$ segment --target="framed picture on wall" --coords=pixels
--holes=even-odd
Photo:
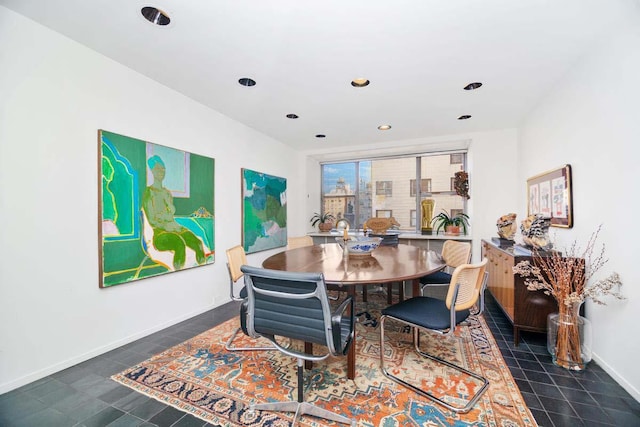
[[[286,179],[243,168],[241,172],[242,176],[242,213],[243,217],[242,230],[242,243],[246,253],[252,253],[285,246],[287,242],[287,205],[286,190],[287,186]]]
[[[532,177],[527,180],[527,197],[528,215],[538,214],[551,219],[551,226],[569,228],[573,227],[572,192],[571,166],[567,164],[559,168],[548,171]]]
[[[213,263],[215,259],[214,230],[214,159],[103,130],[98,130],[98,183],[99,286],[103,288]]]

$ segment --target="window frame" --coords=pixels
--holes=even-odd
[[[375,197],[393,197],[393,182],[397,181],[396,189],[400,204],[396,207],[402,210],[403,200],[408,197],[415,200],[415,207],[408,209],[409,218],[405,218],[407,211],[403,211],[401,220],[405,225],[402,229],[408,232],[421,233],[421,223],[418,219],[418,215],[421,215],[421,201],[429,197],[453,196],[462,197],[453,205],[458,206],[462,205],[462,211],[467,214],[468,204],[466,198],[457,195],[453,186],[450,191],[423,192],[419,188],[414,196],[410,186],[409,196],[401,187],[402,179],[388,178],[375,181],[376,175],[370,175],[367,171],[376,161],[398,159],[415,159],[416,168],[415,173],[415,182],[425,182],[421,177],[421,173],[428,174],[435,170],[430,166],[430,161],[423,158],[428,157],[442,157],[449,156],[449,161],[443,161],[456,171],[460,170],[467,171],[468,149],[460,149],[444,152],[408,153],[370,157],[352,158],[343,160],[335,159],[320,161],[320,209],[324,213],[326,203],[324,198],[331,195],[329,191],[332,183],[325,181],[325,167],[335,165],[347,165],[354,168],[355,174],[355,181],[353,174],[349,180],[351,190],[350,195],[354,198],[355,212],[352,227],[359,229],[367,218],[377,215],[376,211],[393,211],[393,209],[375,209],[381,203]],[[460,154],[463,160],[458,169],[451,164],[451,154]],[[432,178],[424,178],[431,181],[431,185],[442,185],[442,173],[438,173],[435,182]],[[448,210],[452,208],[440,205],[438,210]]]
[[[421,178],[421,184],[426,182],[427,183],[426,187],[426,191],[421,185],[421,191],[420,191],[422,195],[430,195],[432,192],[432,179],[430,178]],[[410,197],[416,197],[417,193],[416,182],[417,184],[417,179],[410,179]]]
[[[393,196],[393,181],[383,180],[379,180],[381,181],[375,181],[376,189],[376,195],[380,196],[391,197]]]

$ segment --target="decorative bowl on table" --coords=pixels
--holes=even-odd
[[[349,236],[349,238],[346,242],[346,248],[349,255],[357,256],[366,255],[371,255],[372,252],[379,247],[382,240],[381,237],[353,236]],[[336,237],[336,240],[344,250],[345,248],[345,240],[341,237]]]

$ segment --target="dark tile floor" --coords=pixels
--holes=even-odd
[[[546,347],[546,335],[522,332],[519,347],[514,346],[512,326],[488,292],[485,318],[529,408],[540,426],[567,427],[585,426],[589,427],[606,426],[629,427],[640,426],[640,404],[593,361],[582,372],[570,371],[554,365]]]
[[[237,305],[230,303],[70,368],[29,384],[0,396],[0,426],[56,427],[79,426],[93,427],[104,426],[204,426],[209,424],[114,382],[108,377],[237,315]],[[640,426],[640,404],[606,374],[596,363],[592,362],[584,372],[571,372],[554,366],[546,350],[544,335],[523,333],[520,347],[514,347],[511,326],[489,294],[485,317],[530,409],[540,425],[545,427],[576,426]]]

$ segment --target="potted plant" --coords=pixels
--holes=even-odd
[[[461,230],[466,234],[469,226],[469,216],[466,214],[461,212],[451,216],[447,214],[448,213],[444,211],[436,215],[432,220],[436,234],[444,228],[445,234],[454,235],[459,235]]]
[[[322,214],[318,213],[314,213],[310,220],[311,226],[317,226],[320,231],[326,232],[330,231],[333,227],[335,217],[330,213],[324,213]]]

